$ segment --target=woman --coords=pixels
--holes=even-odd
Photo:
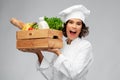
[[[52,56],[51,60],[47,60],[46,58],[48,57],[44,56],[43,57],[44,51],[37,50],[36,53],[38,57],[37,69],[40,71],[47,80],[86,80],[85,78],[88,71],[88,69],[92,61],[92,47],[89,41],[85,40],[84,40],[81,38],[87,36],[88,32],[88,27],[86,27],[85,22],[85,17],[90,14],[90,11],[82,5],[77,5],[73,6],[64,10],[59,14],[65,23],[64,26],[63,33],[65,37],[63,39],[63,43],[64,45],[62,49],[48,49],[49,52],[53,53]]]

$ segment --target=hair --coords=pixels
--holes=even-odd
[[[86,37],[89,33],[89,27],[85,25],[85,24],[82,20],[82,27],[81,31],[79,35],[79,38]],[[68,20],[65,24],[64,22],[64,27],[62,31],[64,36],[67,37],[66,30],[67,23],[70,21]]]

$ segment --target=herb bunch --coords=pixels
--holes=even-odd
[[[50,29],[61,30],[63,29],[63,23],[61,19],[56,17],[52,17],[50,18],[45,16],[44,19],[48,24]]]

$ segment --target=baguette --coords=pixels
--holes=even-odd
[[[24,27],[25,23],[21,21],[16,19],[17,18],[11,18],[10,21],[12,24],[20,29],[22,29]]]

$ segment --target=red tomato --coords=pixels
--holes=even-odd
[[[33,28],[31,27],[29,28],[27,29],[29,30],[33,30]]]

